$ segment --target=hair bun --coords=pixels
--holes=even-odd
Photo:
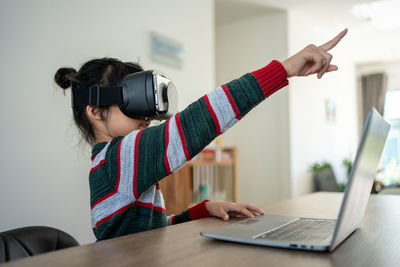
[[[74,74],[78,72],[73,68],[59,68],[54,77],[55,82],[62,88],[65,89],[69,88],[71,85],[71,79]]]

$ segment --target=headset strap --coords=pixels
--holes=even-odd
[[[79,106],[87,106],[85,105],[94,106],[105,106],[117,104],[123,104],[122,87],[116,86],[106,86],[102,87],[98,85],[94,85],[89,87],[78,87],[72,86],[71,103],[72,107]]]

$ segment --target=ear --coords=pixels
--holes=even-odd
[[[101,112],[101,111],[98,107],[88,106],[87,105],[86,110],[87,114],[89,118],[96,120],[102,121],[103,119]]]

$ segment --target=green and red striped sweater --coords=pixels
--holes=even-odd
[[[263,68],[243,76],[217,88],[191,104],[181,112],[177,113],[163,124],[146,129],[134,131],[124,137],[118,137],[106,143],[99,143],[94,146],[92,152],[92,166],[89,176],[91,200],[91,223],[96,239],[101,240],[126,235],[210,216],[203,202],[177,215],[166,216],[164,201],[158,182],[165,177],[176,171],[196,155],[216,137],[223,133],[237,122],[254,107],[267,97],[288,84],[286,72],[280,62],[274,61]]]

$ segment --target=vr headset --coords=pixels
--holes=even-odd
[[[113,105],[117,104],[122,112],[127,116],[136,119],[147,120],[151,119],[162,120],[170,118],[177,110],[177,92],[175,86],[165,75],[153,70],[148,70],[126,75],[118,86],[105,86],[95,85],[88,87],[81,87],[72,85],[72,92],[71,96],[72,108],[79,106],[85,106],[87,105],[96,107]]]

